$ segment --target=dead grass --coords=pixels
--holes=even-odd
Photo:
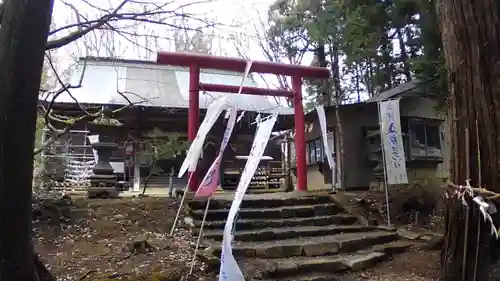
[[[102,281],[121,280],[139,281],[143,280],[166,281],[182,281],[188,270],[194,249],[195,242],[189,230],[181,224],[173,238],[168,236],[178,205],[175,201],[165,198],[149,198],[137,199],[124,199],[76,201],[71,223],[60,227],[37,224],[37,251],[47,263],[49,268],[60,281],[69,281],[98,280]],[[129,248],[138,240],[146,240],[154,247],[153,251],[141,254],[136,254]],[[203,265],[200,261],[196,266],[193,278],[189,279],[203,281],[216,279],[213,274],[207,274],[203,272]]]

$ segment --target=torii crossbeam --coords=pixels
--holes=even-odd
[[[242,87],[242,93],[254,95],[286,97],[293,99],[294,108],[295,140],[297,172],[297,182],[296,189],[299,191],[307,191],[307,176],[304,115],[302,89],[302,78],[320,78],[325,79],[329,78],[330,73],[327,68],[313,67],[298,65],[285,64],[261,61],[252,61],[250,72],[288,76],[291,76],[292,87],[292,91],[281,89],[269,89],[253,87]],[[159,52],[157,58],[157,64],[187,67],[189,68],[189,83],[188,136],[188,140],[195,140],[199,125],[199,91],[210,91],[232,93],[238,93],[240,86],[200,83],[200,68],[239,72],[243,73],[247,65],[247,61],[239,58],[217,57],[203,54],[191,53],[167,52]],[[188,189],[195,192],[199,184],[196,176],[193,176]]]

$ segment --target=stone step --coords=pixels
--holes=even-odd
[[[310,273],[305,273],[307,274],[303,274],[287,278],[271,279],[266,279],[266,281],[346,281],[346,279],[342,277],[336,276],[332,274],[324,273],[325,274],[317,273],[312,274]],[[260,280],[255,280],[254,278],[254,281],[262,281]]]
[[[386,258],[388,255],[384,253],[380,252],[370,252],[372,253],[360,254],[355,254],[342,257],[343,262],[347,267],[349,270],[354,271],[358,271],[370,267]]]
[[[390,256],[404,252],[413,246],[420,244],[414,241],[397,240],[388,243],[378,244],[361,250],[354,253],[341,253],[324,256],[309,257],[299,256],[284,258],[237,258],[239,264],[249,278],[246,280],[255,281],[259,281],[264,279],[269,281],[288,280],[318,281],[329,280],[354,281],[350,279],[346,279],[343,275],[341,279],[337,279],[335,272],[324,273],[326,272],[312,272],[308,271],[304,273],[297,271],[289,272],[289,268],[297,268],[295,265],[285,267],[285,274],[288,269],[289,278],[283,278],[273,279],[273,274],[279,273],[283,275],[283,268],[279,266],[280,262],[287,261],[306,261],[317,260],[324,261],[326,258],[327,263],[334,263],[337,269],[341,271],[347,269],[355,270],[372,265],[379,258],[378,254],[374,256],[370,254],[376,252]],[[199,253],[199,258],[207,264],[211,270],[218,270],[220,266],[219,258],[211,254],[211,251],[203,251]],[[343,260],[336,260],[341,258]]]
[[[271,281],[284,280],[296,280],[300,277],[306,280],[316,280],[313,277],[333,275],[333,274],[347,270],[347,266],[342,261],[342,260],[339,254],[320,257],[297,257],[287,258],[265,259],[248,259],[237,262],[242,265],[247,276],[252,276],[254,280],[267,280]]]
[[[258,266],[265,269],[260,272],[260,278],[264,277],[267,281],[282,280],[302,280],[306,281],[337,280],[345,280],[337,278],[335,274],[346,270],[353,271],[357,271],[365,269],[385,259],[392,255],[404,252],[416,243],[415,242],[403,241],[395,241],[376,245],[365,250],[349,254],[340,254],[318,257],[295,257],[284,259],[261,259],[256,262],[249,261],[250,268]]]
[[[377,252],[381,252],[390,255],[399,254],[404,252],[416,244],[414,241],[396,240],[398,241],[395,241],[383,244],[379,244],[375,245],[368,250],[368,251]]]
[[[353,271],[361,270],[371,266],[385,259],[389,255],[379,252],[369,252],[371,253],[366,253],[346,255],[334,255],[318,257],[298,257],[283,259],[278,259],[259,261],[256,263],[268,263],[264,266],[264,270],[260,272],[258,278],[265,280],[297,280],[301,276],[324,274],[323,276],[327,276],[328,273],[332,274],[340,273],[348,270]],[[311,280],[317,280],[316,278]],[[337,279],[329,279],[333,280]]]
[[[308,256],[308,257],[329,255],[333,254],[354,252],[372,247],[373,245],[391,242],[398,239],[398,233],[381,231],[346,233],[326,236],[304,237],[282,240],[259,242],[249,242],[233,241],[233,254],[235,257],[258,258],[284,258],[298,256]],[[212,255],[219,257],[221,252],[221,242],[211,241],[207,241],[211,245]]]
[[[252,242],[262,241],[281,240],[302,237],[311,237],[331,235],[343,233],[366,232],[376,229],[374,226],[354,225],[345,226],[331,225],[327,225],[325,226],[309,226],[297,227],[275,228],[270,228],[255,230],[240,231],[236,230],[234,237],[234,240],[239,241],[254,241]],[[208,230],[203,232],[204,238],[218,241],[222,241],[223,237],[223,230]]]
[[[356,223],[357,219],[353,216],[346,214],[336,214],[338,215],[317,216],[313,217],[299,218],[271,219],[238,219],[236,222],[236,230],[254,230],[266,228],[291,227],[304,226],[322,226],[334,224],[339,225],[350,225]],[[227,221],[223,220],[217,221],[206,221],[204,225],[204,229],[223,229]],[[201,225],[201,220],[193,221],[198,229]]]
[[[238,219],[262,219],[266,218],[271,219],[275,219],[282,218],[280,219],[299,217],[312,217],[317,216],[334,215],[345,211],[342,208],[333,203],[327,203],[325,204],[305,205],[264,208],[266,207],[258,208],[241,208],[238,213]],[[223,220],[227,219],[229,208],[227,209],[209,209],[207,215],[207,221],[218,220]],[[202,220],[204,213],[204,209],[190,210],[190,212],[194,220]]]
[[[267,208],[291,206],[304,205],[312,205],[328,203],[333,203],[329,194],[321,195],[313,195],[296,197],[292,197],[286,193],[273,193],[271,194],[259,194],[245,195],[241,208]],[[210,203],[210,209],[229,209],[233,201],[233,196],[226,196],[212,199]],[[193,199],[187,203],[189,208],[193,210],[205,210],[207,199]]]

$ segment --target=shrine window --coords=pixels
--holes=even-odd
[[[323,161],[324,154],[323,149],[323,144],[321,138],[316,138],[306,142],[306,161],[308,165],[313,165]]]
[[[412,118],[408,120],[409,138],[409,155],[412,160],[427,159],[431,158],[434,159],[442,159],[442,145],[443,135],[440,129],[442,122],[431,119]]]

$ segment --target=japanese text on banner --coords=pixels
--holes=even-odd
[[[402,137],[400,121],[400,117],[399,100],[392,100],[388,101],[379,102],[379,113],[381,120],[381,134],[384,157],[385,157],[387,184],[407,184],[408,182],[403,142]]]

